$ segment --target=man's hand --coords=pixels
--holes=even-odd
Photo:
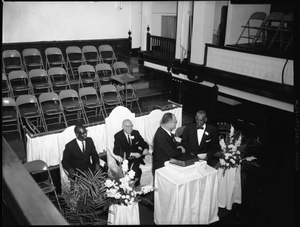
[[[180,145],[181,146],[176,147],[179,148],[180,148],[183,154],[184,152],[185,154],[185,148],[184,147]]]
[[[133,156],[137,158],[141,157],[141,154],[136,152],[132,152],[131,151],[130,156]]]
[[[70,168],[68,172],[69,176],[68,174],[68,177],[71,178],[74,176],[75,172],[73,168]]]
[[[144,149],[143,154],[144,155],[145,155],[149,154],[149,150],[148,149]]]
[[[123,160],[123,158],[121,156],[115,155],[114,159],[115,158],[120,164]]]

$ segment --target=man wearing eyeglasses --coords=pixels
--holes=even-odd
[[[100,168],[99,157],[92,139],[93,138],[87,137],[87,131],[85,127],[81,124],[77,124],[74,129],[75,134],[76,138],[67,143],[63,152],[62,166],[69,173],[69,178],[72,178],[76,171],[78,174],[77,168],[82,171],[88,171],[90,168],[93,172],[97,172]],[[92,163],[90,162],[92,158]]]
[[[122,162],[124,158],[128,160],[128,167],[135,171],[135,179],[136,181],[135,186],[140,185],[140,179],[142,172],[139,166],[141,164],[145,164],[143,160],[144,156],[148,154],[149,150],[149,146],[145,140],[142,137],[138,131],[133,129],[133,124],[129,119],[125,119],[122,123],[122,130],[116,133],[114,137],[114,147],[113,151],[115,155],[115,157],[118,162]]]

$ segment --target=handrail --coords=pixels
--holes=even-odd
[[[162,58],[169,59],[173,60],[175,58],[176,44],[176,39],[169,38],[152,35],[149,32],[150,28],[148,26],[147,29],[147,34],[146,49],[146,53],[152,55],[156,57]]]
[[[9,208],[20,225],[70,225],[63,217],[57,209],[26,170],[23,165],[7,142],[3,136],[2,138],[2,154],[3,184],[2,188],[3,192],[3,198]]]

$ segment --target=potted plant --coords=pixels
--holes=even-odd
[[[103,213],[107,210],[106,201],[106,191],[105,182],[107,174],[100,170],[94,173],[90,170],[84,172],[77,169],[81,174],[74,174],[76,179],[70,179],[70,185],[63,185],[62,190],[62,194],[59,196],[60,198],[62,209],[62,214],[67,221],[72,225],[107,225],[106,216],[104,221],[103,218]]]

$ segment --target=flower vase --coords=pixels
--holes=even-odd
[[[139,209],[139,205],[138,202],[135,202],[131,205],[124,205],[114,204],[110,205],[109,209],[108,218],[108,224],[111,225],[140,225]]]
[[[219,207],[224,208],[228,210],[232,210],[232,205],[233,203],[237,203],[241,204],[241,174],[240,176],[241,169],[241,165],[236,166],[238,167],[226,169],[225,174],[222,173],[224,173],[224,169],[220,168],[218,170],[218,186],[219,184],[218,193],[218,199]]]

